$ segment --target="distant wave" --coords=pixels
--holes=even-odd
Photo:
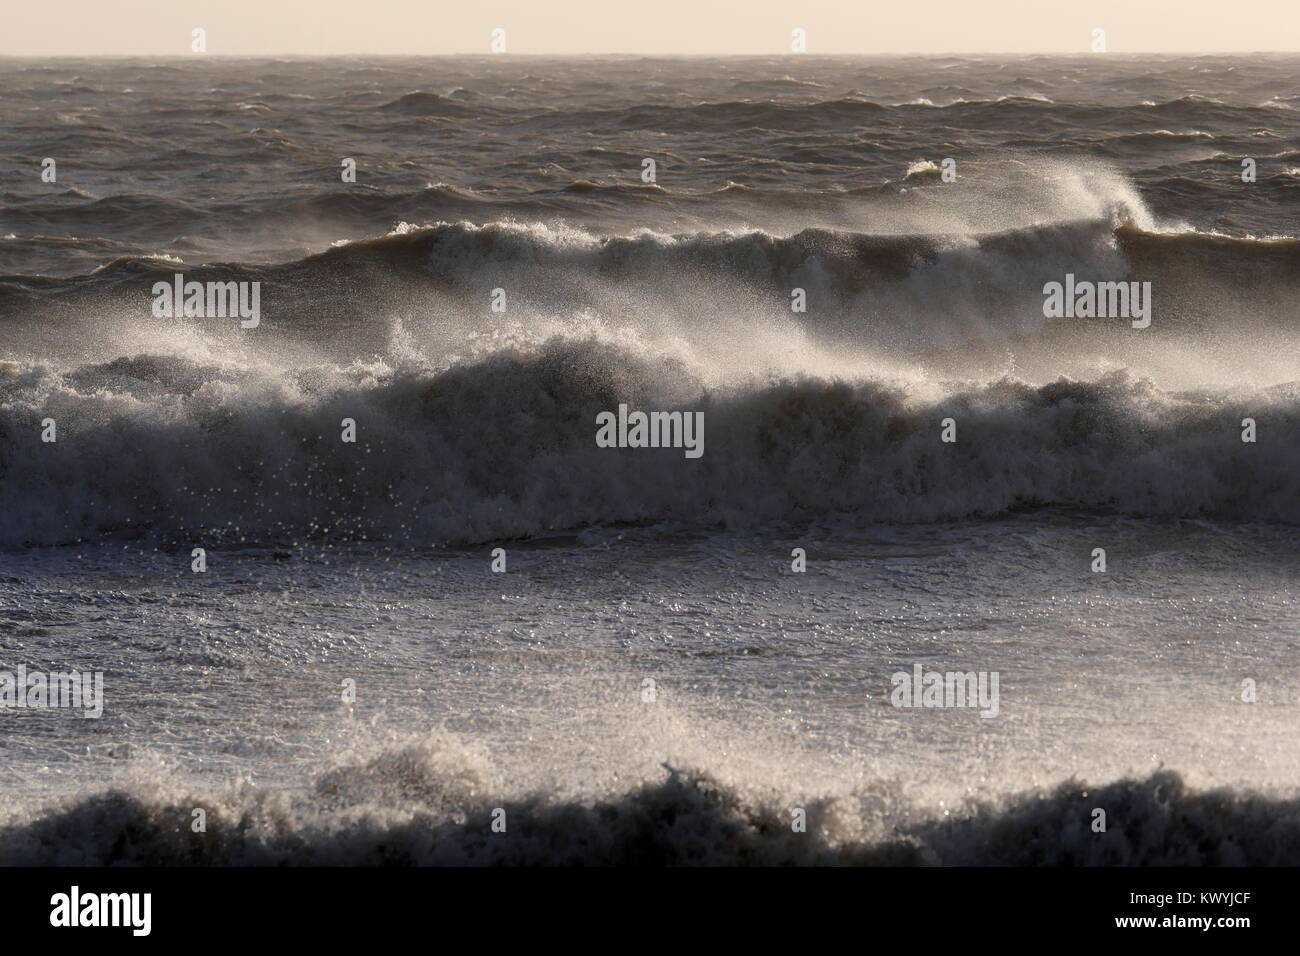
[[[467,106],[455,99],[426,91],[417,91],[403,96],[379,107],[382,111],[399,113],[410,116],[455,116],[472,115],[476,113],[475,109]]]
[[[792,832],[789,796],[759,795],[724,784],[705,771],[669,769],[665,779],[586,801],[540,794],[510,798],[483,797],[490,790],[476,765],[432,735],[364,762],[321,773],[304,795],[247,788],[232,792],[187,793],[145,788],[114,790],[67,800],[34,819],[0,828],[0,866],[373,865],[583,865],[587,866],[802,865],[899,866],[929,865],[1218,866],[1280,866],[1300,864],[1300,801],[1229,789],[1196,791],[1172,771],[1095,786],[1069,780],[1048,791],[1032,791],[961,805],[940,816],[912,804],[897,785],[870,786],[850,795],[807,801],[807,833]],[[1107,809],[1107,832],[1094,834],[1089,826],[1096,806]],[[190,826],[194,807],[206,808],[206,833],[194,834]],[[493,809],[504,809],[507,830],[492,834]]]
[[[578,123],[592,129],[654,129],[674,132],[743,129],[747,127],[766,127],[790,129],[807,129],[835,124],[862,123],[887,112],[890,108],[868,100],[843,98],[811,103],[792,104],[740,101],[703,103],[689,106],[649,105],[612,109],[564,110],[538,114],[515,121],[514,127],[527,130],[544,130]]]
[[[810,102],[754,102],[748,100],[698,103],[686,106],[658,104],[602,109],[554,110],[513,121],[516,126],[527,129],[550,129],[575,125],[606,130],[631,130],[652,129],[674,132],[743,129],[747,127],[806,130],[872,122],[885,115],[922,109],[937,115],[947,114],[967,120],[990,121],[995,127],[1024,129],[1048,119],[1084,128],[1112,124],[1128,115],[1135,124],[1148,124],[1154,119],[1188,120],[1195,119],[1240,123],[1254,117],[1264,122],[1273,107],[1229,105],[1206,97],[1186,96],[1163,102],[1108,105],[1059,103],[1038,92],[958,99],[938,105],[930,95],[892,106],[856,94]],[[769,88],[766,95],[779,94],[781,89]],[[411,94],[429,98],[436,94]]]

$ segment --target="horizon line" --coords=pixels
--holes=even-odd
[[[477,51],[387,53],[369,52],[320,53],[305,52],[219,53],[68,53],[44,54],[0,53],[0,59],[142,58],[146,57],[176,59],[214,58],[221,59],[282,58],[428,58],[451,57],[510,58],[590,57],[739,59],[761,57],[806,58],[985,56],[1021,57],[1038,56],[1073,56],[1103,59],[1109,57],[1150,56],[1184,57],[1209,56],[1300,55],[1300,49],[1255,49],[1251,50],[1205,50],[1165,51],[1145,50],[1096,52],[1084,50],[1018,50],[880,52],[794,53],[787,51],[732,53],[638,52],[625,51],[524,53],[516,52],[497,53]]]

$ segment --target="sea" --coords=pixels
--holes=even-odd
[[[815,57],[0,58],[0,865],[1294,865],[1300,854],[1300,55]],[[620,410],[702,422],[698,457],[676,442],[597,442],[599,416]],[[163,303],[177,278],[229,288],[247,312]],[[32,674],[102,677],[96,708],[41,692]]]

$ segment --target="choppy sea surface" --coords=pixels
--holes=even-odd
[[[0,59],[0,670],[103,671],[104,716],[0,706],[0,863],[431,863],[1300,864],[1300,317],[1300,56],[1086,57],[746,58]],[[596,446],[596,415],[619,407],[704,412],[704,453]],[[260,282],[260,320],[154,317],[150,290],[180,273],[195,281]],[[1151,283],[1152,320],[1044,317],[1044,284],[1078,279]],[[999,675],[998,711],[892,706],[893,675],[914,668]]]

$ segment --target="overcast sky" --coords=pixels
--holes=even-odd
[[[523,0],[196,0],[0,0],[0,55],[189,54],[192,28],[205,28],[209,54],[439,54],[488,52],[493,28],[506,30],[507,52],[522,54],[630,53],[709,54],[764,54],[789,52],[793,28],[806,30],[808,53],[1088,52],[1094,28],[1104,28],[1110,52],[1300,51],[1300,0],[1092,0],[911,0]]]

